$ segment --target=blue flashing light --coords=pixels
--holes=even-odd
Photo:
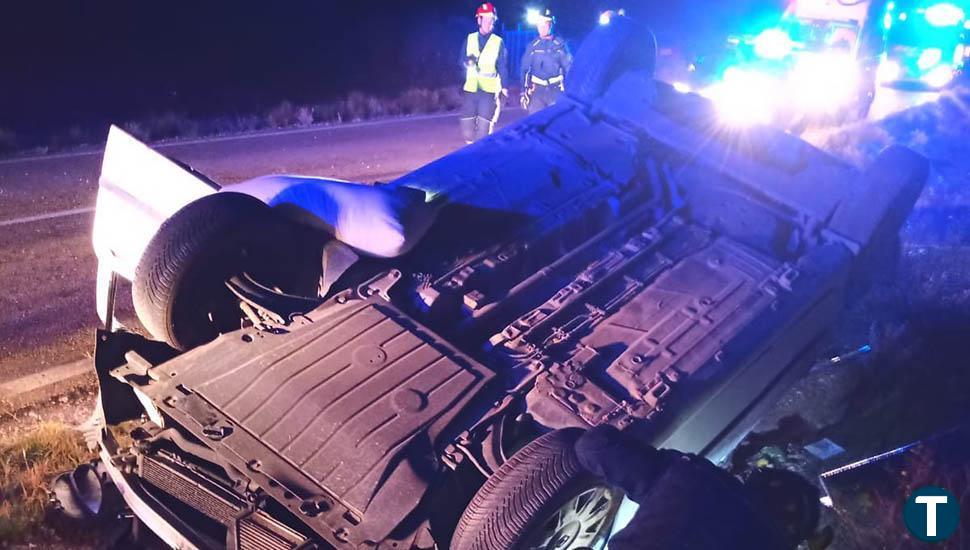
[[[884,29],[889,30],[892,26],[893,22],[893,18],[891,14],[890,13],[886,13],[884,17],[883,23]]]
[[[948,3],[940,3],[929,7],[925,11],[925,15],[927,22],[931,25],[938,27],[943,27],[956,26],[965,19],[965,12],[958,6]]]

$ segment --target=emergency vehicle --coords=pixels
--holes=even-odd
[[[970,8],[970,1],[954,1],[896,0],[887,3],[882,19],[886,46],[879,69],[878,78],[880,83],[892,85],[913,84],[938,89],[948,85],[963,68],[970,51],[967,38],[970,28],[967,12]]]
[[[843,0],[795,0],[780,18],[750,34],[728,38],[732,54],[720,69],[720,79],[700,92],[715,101],[725,121],[733,125],[774,124],[793,130],[800,130],[810,125],[840,123],[865,117],[874,98],[876,75],[884,38],[877,16],[879,8],[874,2]]]

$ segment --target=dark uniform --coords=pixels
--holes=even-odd
[[[504,41],[493,32],[487,35],[476,32],[469,35],[463,43],[460,56],[461,67],[465,72],[466,78],[464,88],[462,113],[459,120],[464,139],[469,143],[490,134],[499,115],[500,97],[501,90],[508,85],[508,54]],[[477,44],[470,42],[477,38]]]
[[[564,90],[564,79],[572,63],[572,57],[565,42],[561,38],[550,35],[548,38],[536,38],[527,48],[522,61],[522,76],[523,88],[528,97],[528,110],[530,114],[538,111],[554,103],[558,97]]]

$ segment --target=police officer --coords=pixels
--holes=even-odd
[[[465,70],[464,96],[462,113],[459,121],[464,141],[469,143],[491,134],[500,112],[500,95],[507,95],[508,69],[508,54],[503,39],[492,31],[498,16],[492,3],[483,3],[475,10],[479,30],[469,34],[461,50],[461,63]]]
[[[524,92],[521,101],[523,106],[531,114],[553,104],[564,89],[564,79],[572,63],[572,57],[565,42],[552,34],[554,19],[551,10],[547,9],[540,12],[536,22],[539,37],[528,45],[522,61],[522,83]]]

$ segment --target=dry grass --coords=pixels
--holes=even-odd
[[[0,442],[0,542],[0,547],[8,543],[22,542],[28,537],[35,538],[42,523],[48,498],[47,489],[52,478],[58,473],[72,469],[79,464],[94,457],[86,448],[79,433],[64,424],[46,423],[39,425],[31,432],[12,441]]]

